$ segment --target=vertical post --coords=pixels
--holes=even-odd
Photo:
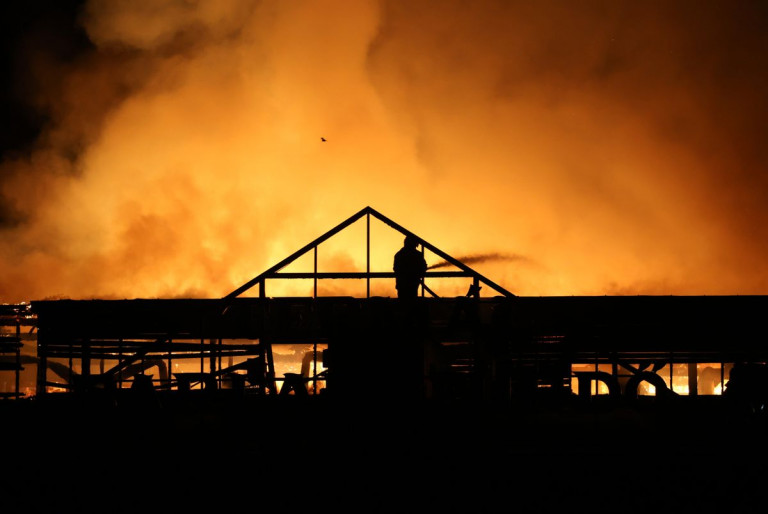
[[[204,372],[205,354],[205,341],[204,337],[201,337],[200,344],[200,350],[201,354],[200,359],[200,369],[201,377]],[[201,387],[202,389],[202,384]]]
[[[15,379],[15,391],[17,398],[19,394],[20,384],[21,356],[21,351],[23,344],[21,338],[21,322],[19,317],[17,314],[16,321],[16,356]]]
[[[673,387],[674,375],[674,357],[672,352],[670,352],[669,363],[669,387],[670,391],[674,391]]]
[[[38,329],[37,342],[37,354],[38,358],[37,375],[36,396],[41,397],[45,395],[47,389],[46,385],[47,379],[47,353],[45,347],[45,330]]]
[[[421,283],[421,296],[424,297],[425,291],[424,284],[425,278],[422,278]],[[422,243],[421,247],[421,251],[422,257],[424,257],[425,251],[424,245]]]
[[[721,396],[724,392],[725,386],[725,362],[720,361],[720,386]]]
[[[218,361],[218,371],[222,370],[222,354],[223,346],[222,348],[223,343],[221,338],[219,338],[218,341],[217,349]],[[223,387],[222,386],[222,382],[223,378],[220,373],[219,376],[219,388]]]
[[[313,344],[313,372],[312,370],[313,378],[312,382],[313,384],[313,394],[317,395],[317,344],[316,340]]]
[[[590,388],[595,396],[599,393],[599,385],[598,381],[591,381],[590,384]],[[599,356],[597,352],[595,354],[595,367],[594,369],[596,372],[599,371]]]
[[[318,273],[317,266],[317,246],[314,246],[313,251],[313,264],[314,268],[313,277],[313,298],[317,298],[317,271]]]
[[[71,372],[75,371],[74,370],[73,361],[73,345],[71,340],[70,339],[68,346],[68,365]]]
[[[81,356],[81,376],[82,376],[85,389],[90,392],[91,386],[90,381],[91,369],[90,371],[91,363],[91,356],[90,339],[84,339],[83,344]]]
[[[210,350],[209,361],[209,372],[213,375],[216,371],[216,354],[217,350],[216,345],[216,339],[212,338],[209,341]]]
[[[262,299],[266,297],[266,293],[265,289],[266,285],[266,278],[262,278],[260,282],[259,283],[259,295]]]
[[[269,314],[269,307],[266,300],[260,303],[260,311],[262,331],[259,337],[259,354],[263,368],[262,382],[260,385],[260,394],[266,395],[268,390],[270,395],[277,393],[275,380],[273,359],[271,345],[271,336],[272,326]]]
[[[266,384],[271,394],[277,394],[278,392],[276,387],[275,370],[272,349],[271,340],[268,336],[260,340],[260,344],[262,344],[262,354],[263,362],[265,363],[266,375],[265,379],[267,383]]]
[[[367,213],[366,216],[366,298],[370,298],[370,213]]]
[[[688,380],[689,396],[698,396],[698,376],[697,378],[698,371],[696,363],[688,363]]]

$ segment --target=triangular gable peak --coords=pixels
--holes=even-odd
[[[462,262],[370,207],[366,207],[322,235],[230,293],[223,298],[229,299],[237,297],[255,286],[259,285],[259,297],[266,297],[266,280],[285,279],[313,279],[315,295],[317,297],[317,281],[321,279],[366,279],[366,296],[370,296],[370,279],[394,278],[394,272],[370,272],[370,218],[372,217],[384,223],[404,236],[411,236],[416,238],[422,246],[458,269],[442,271],[428,270],[422,287],[423,292],[434,296],[438,296],[425,284],[429,278],[471,278],[473,287],[484,285],[505,297],[514,297],[515,295],[477,272]],[[365,216],[366,220],[366,237],[368,248],[366,271],[362,272],[317,272],[316,255],[318,246]],[[310,272],[280,272],[287,266],[310,252],[315,252],[315,269]]]

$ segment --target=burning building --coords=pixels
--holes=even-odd
[[[112,393],[115,398],[144,386],[165,395],[211,393],[245,396],[303,396],[378,401],[430,401],[442,404],[467,403],[510,405],[532,401],[660,401],[674,397],[700,399],[720,397],[738,370],[760,370],[768,360],[762,316],[768,306],[768,298],[761,296],[614,296],[524,297],[515,295],[372,208],[367,207],[221,299],[48,300],[31,302],[37,329],[37,396]],[[369,259],[363,271],[328,272],[317,270],[318,247],[355,223],[365,223],[365,248],[370,258],[371,221],[382,222],[401,236],[417,237],[422,253],[441,262],[428,268],[415,303],[371,294],[373,281],[393,281],[393,272],[372,270]],[[350,280],[365,283],[365,296],[319,295],[321,281]],[[269,296],[268,283],[287,280],[311,281],[311,296]],[[763,402],[761,378],[753,373],[747,397],[751,408],[760,409]],[[466,295],[440,296],[436,291],[440,280],[458,281],[468,291]],[[286,271],[293,262],[311,257],[312,269],[301,272]],[[258,287],[257,295],[245,294]]]

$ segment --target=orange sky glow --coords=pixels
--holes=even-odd
[[[23,51],[30,103],[47,116],[38,137],[26,151],[5,152],[0,167],[3,207],[0,228],[0,302],[47,299],[219,297],[225,295],[368,205],[453,256],[496,255],[469,265],[516,295],[768,294],[768,123],[768,12],[762,3],[705,2],[549,1],[399,1],[93,0],[84,2],[76,20],[90,43],[72,59],[53,60],[33,31]],[[320,271],[365,271],[364,226],[355,225],[319,250]],[[388,271],[403,239],[386,227],[374,227],[372,271]],[[323,285],[323,294],[364,294],[364,287],[346,282]],[[270,293],[307,295],[309,285],[296,282]],[[394,295],[393,283],[375,284],[374,294]]]

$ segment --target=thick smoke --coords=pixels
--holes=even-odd
[[[73,17],[76,49],[63,56],[48,39],[52,31],[30,32],[16,49],[26,105],[34,106],[43,123],[33,145],[4,155],[1,177],[0,300],[10,302],[44,298],[220,296],[231,291],[368,204],[452,255],[501,254],[532,255],[537,267],[502,258],[478,263],[482,273],[516,294],[762,294],[768,290],[766,219],[768,108],[768,15],[760,3],[494,1],[394,2],[199,0],[152,1],[90,0]],[[338,247],[322,258],[364,270],[361,253]],[[377,258],[385,269],[398,246],[378,248]]]

